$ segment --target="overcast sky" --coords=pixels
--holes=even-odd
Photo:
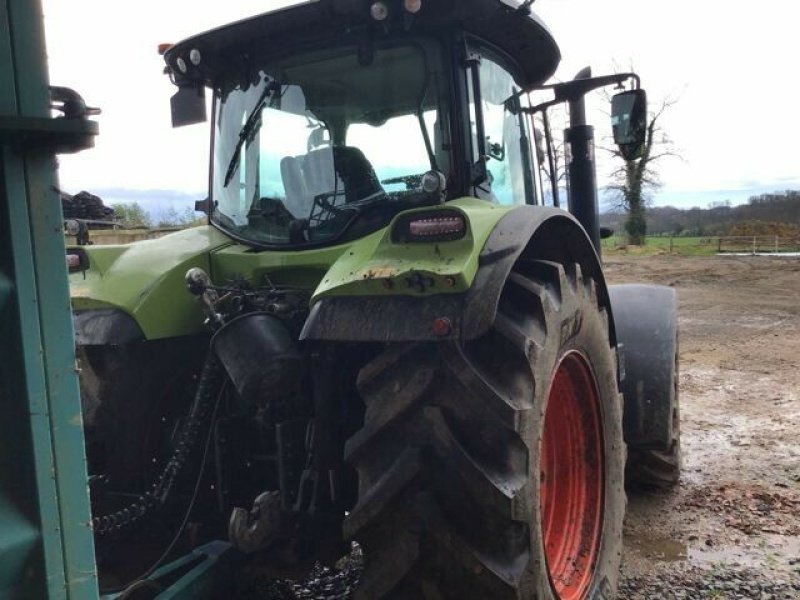
[[[755,193],[800,187],[797,141],[800,129],[796,39],[800,6],[788,0],[764,0],[746,3],[740,0],[538,0],[533,7],[555,34],[564,56],[557,77],[568,80],[584,65],[591,65],[595,75],[635,66],[653,105],[666,95],[678,100],[663,120],[666,129],[683,156],[683,160],[667,159],[660,170],[664,186],[655,203],[691,206],[728,199],[739,204]],[[111,190],[139,190],[143,199],[148,189],[170,191],[175,198],[203,195],[206,188],[208,144],[206,124],[175,130],[170,127],[169,98],[175,90],[162,73],[163,61],[155,51],[160,42],[173,42],[209,28],[295,2],[276,0],[140,0],[133,2],[102,0],[43,0],[51,80],[53,84],[71,86],[82,94],[89,105],[102,107],[101,132],[94,149],[61,159],[61,185],[70,192],[86,189],[102,195],[123,195]],[[599,138],[607,133],[606,118],[599,112],[605,102],[599,95],[590,101]],[[601,184],[606,169],[598,173]]]

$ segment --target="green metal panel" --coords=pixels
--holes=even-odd
[[[312,303],[325,296],[407,295],[421,296],[435,294],[464,292],[471,286],[478,268],[479,255],[489,236],[499,220],[513,207],[496,205],[474,198],[466,197],[446,203],[446,208],[459,210],[466,218],[468,225],[467,235],[461,240],[442,243],[422,243],[398,244],[391,241],[391,225],[386,229],[375,233],[354,243],[331,268],[315,292]],[[409,285],[410,278],[415,274],[424,277],[429,284],[421,288]],[[430,209],[423,208],[403,213],[423,212]]]
[[[25,570],[32,569],[33,577],[23,583],[26,589],[40,590],[46,579],[49,596],[54,598],[64,581],[63,557],[59,535],[59,512],[56,483],[54,478],[55,464],[51,446],[44,361],[40,349],[41,331],[38,316],[38,298],[34,276],[30,234],[21,161],[6,151],[4,155],[4,200],[11,200],[4,207],[3,255],[7,260],[4,267],[14,280],[15,292],[3,314],[3,338],[11,343],[2,347],[9,355],[1,361],[4,367],[0,383],[4,410],[1,435],[0,492],[4,497],[3,531],[22,528],[32,530],[36,535],[36,548],[5,547],[4,563],[11,558],[15,565],[21,556],[26,556],[26,562],[10,572],[3,572],[0,590],[18,590]]]
[[[130,314],[138,323],[147,339],[188,335],[202,330],[204,317],[201,307],[185,290],[184,275],[190,267],[200,267],[208,271],[215,282],[223,283],[240,276],[257,285],[263,284],[266,276],[273,284],[295,286],[315,291],[312,302],[324,296],[341,295],[417,295],[464,292],[471,286],[477,271],[479,254],[496,224],[512,207],[501,206],[473,198],[462,198],[448,203],[447,207],[461,212],[468,221],[468,232],[464,239],[445,243],[394,244],[391,240],[391,225],[359,240],[338,246],[308,250],[258,251],[235,243],[211,226],[199,227],[152,240],[117,246],[82,247],[89,258],[89,270],[71,275],[72,306],[76,310],[115,308]],[[408,285],[405,280],[414,274],[422,275],[433,283],[422,291]],[[437,210],[442,207],[430,207],[402,213]]]
[[[90,261],[90,270],[70,275],[72,303],[75,310],[112,307],[120,309],[135,318],[148,340],[190,334],[201,330],[204,318],[200,305],[185,289],[185,274],[191,267],[199,267],[209,271],[209,252],[232,242],[213,227],[206,226],[181,231],[158,239],[138,242],[122,246],[83,247]]]
[[[147,340],[191,334],[203,330],[204,314],[200,304],[186,291],[184,275],[192,266],[207,270],[215,282],[224,283],[237,276],[260,283],[266,274],[274,284],[295,286],[314,290],[332,265],[350,245],[303,251],[273,251],[255,252],[250,248],[236,244],[214,227],[204,226],[179,232],[154,240],[138,242],[126,245],[82,247],[89,259],[89,270],[70,275],[72,305],[75,310],[88,310],[102,308],[117,308],[131,315],[140,326]]]
[[[97,595],[93,540],[91,532],[81,414],[66,277],[60,201],[54,190],[54,157],[48,149],[22,148],[9,130],[2,131],[0,141],[0,337],[3,341],[0,363],[0,404],[3,408],[0,431],[0,597],[96,599]],[[49,99],[40,2],[36,0],[6,0],[0,4],[0,114],[9,122],[18,117],[49,119]]]
[[[253,252],[242,245],[232,245],[211,253],[211,276],[217,283],[239,275],[253,282],[262,282],[267,275],[274,284],[293,285],[315,290],[312,302],[324,296],[341,295],[423,295],[427,293],[457,293],[465,291],[471,286],[477,271],[479,254],[496,224],[512,207],[501,206],[473,198],[463,198],[447,203],[446,207],[461,211],[467,219],[469,230],[464,239],[445,243],[394,244],[391,240],[391,225],[359,240],[341,246],[303,251],[273,251]],[[435,284],[424,293],[405,285],[405,278],[413,273],[418,273],[431,279]],[[438,206],[407,211],[402,214],[442,209]]]
[[[211,259],[211,275],[215,281],[223,282],[237,276],[242,276],[254,283],[263,284],[265,276],[276,285],[288,285],[310,290],[316,289],[320,282],[333,264],[350,249],[351,243],[330,247],[299,251],[273,251],[253,252],[245,246],[235,245],[214,252]]]

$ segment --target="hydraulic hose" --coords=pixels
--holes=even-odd
[[[171,456],[149,490],[140,495],[128,505],[107,515],[97,516],[92,519],[92,525],[95,536],[103,536],[127,527],[139,521],[156,508],[166,504],[176,480],[184,468],[200,437],[206,419],[212,414],[216,398],[223,380],[224,370],[219,360],[213,352],[209,352],[204,365],[193,402],[188,413],[187,418],[178,435],[178,440]]]

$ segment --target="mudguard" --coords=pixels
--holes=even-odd
[[[477,338],[488,331],[495,319],[502,290],[515,262],[522,257],[557,262],[563,264],[579,264],[584,275],[590,276],[598,282],[597,290],[600,306],[608,307],[609,301],[601,265],[590,239],[581,225],[570,213],[557,208],[526,206],[520,206],[509,212],[499,221],[480,254],[478,272],[465,300],[463,338],[467,340]],[[613,342],[614,334],[612,322],[610,334]]]
[[[128,314],[118,309],[95,309],[73,312],[73,321],[75,333],[75,341],[78,346],[107,344],[118,345],[143,341],[145,336],[135,319]]]
[[[209,258],[212,251],[231,243],[230,239],[211,227],[198,227],[171,234],[158,239],[138,242],[126,245],[92,246],[81,247],[89,262],[87,270],[70,274],[70,291],[76,336],[79,345],[118,344],[195,334],[203,331],[203,312],[196,300],[185,291],[184,275],[189,268],[198,267],[209,270]]]
[[[346,295],[316,295],[312,309],[301,335],[301,339],[320,340],[394,342],[456,339],[469,340],[477,338],[487,332],[494,321],[503,287],[515,262],[523,255],[538,259],[579,264],[583,272],[599,281],[598,296],[602,307],[610,305],[599,260],[589,239],[582,227],[573,216],[563,210],[546,207],[520,206],[499,212],[494,219],[482,224],[489,227],[484,236],[475,235],[473,240],[483,242],[469,249],[457,271],[462,275],[465,289],[459,291],[462,281],[457,282],[452,293],[435,293],[435,286],[424,293],[410,294],[405,286],[397,284],[377,296],[375,289],[380,289],[380,280],[373,280],[371,272],[395,271],[387,266],[360,270],[349,266],[344,270],[351,279]],[[476,200],[451,202],[447,206],[464,207],[472,226],[477,222],[473,217],[484,203]],[[450,322],[450,333],[433,332],[433,320],[445,318]],[[429,244],[439,255],[445,252],[444,244]],[[394,258],[392,252],[388,250],[382,255],[390,266]],[[404,248],[397,246],[398,261],[402,260]],[[432,278],[442,274],[432,270],[424,273]],[[450,269],[457,261],[444,261]]]
[[[609,290],[616,328],[620,360],[621,388],[624,398],[624,430],[625,440],[629,447],[634,448],[667,451],[672,441],[673,413],[676,403],[678,332],[676,293],[672,288],[658,285],[626,284],[610,286]]]

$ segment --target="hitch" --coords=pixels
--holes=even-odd
[[[229,538],[236,548],[245,553],[250,554],[267,547],[279,537],[281,530],[281,491],[266,491],[258,496],[255,500],[251,511],[237,507],[233,509],[230,520],[228,532]]]

